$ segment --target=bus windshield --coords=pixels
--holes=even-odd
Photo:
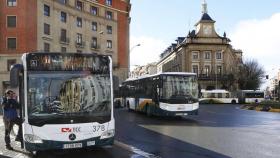
[[[174,97],[175,96],[183,96],[189,98],[193,98],[197,99],[198,97],[198,85],[196,81],[196,77],[194,76],[177,76],[173,75],[175,76],[166,76],[163,80],[162,99],[169,99]]]
[[[27,100],[29,121],[36,124],[52,123],[53,120],[56,123],[69,123],[70,119],[77,123],[96,121],[97,118],[110,116],[111,112],[111,91],[110,74],[93,74],[88,71],[73,71],[69,72],[61,71],[44,72],[36,71],[28,71],[27,90]]]

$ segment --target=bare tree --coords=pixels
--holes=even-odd
[[[264,69],[256,60],[252,59],[250,60],[246,60],[239,68],[238,82],[240,90],[241,89],[246,89],[255,90],[259,88],[262,82],[262,79],[265,73]]]

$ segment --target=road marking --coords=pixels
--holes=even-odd
[[[130,145],[124,143],[116,140],[115,139],[114,144],[120,147],[125,149],[126,150],[130,151],[134,153],[144,157],[147,158],[160,158],[160,157],[153,154],[148,153],[144,151],[142,151],[142,150]]]

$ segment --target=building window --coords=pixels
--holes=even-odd
[[[67,50],[67,48],[65,47],[61,47],[61,52],[66,52]]]
[[[92,43],[91,47],[93,48],[97,48],[97,38],[96,37],[92,37]]]
[[[16,38],[8,38],[7,41],[7,46],[8,50],[15,50],[16,48],[17,43]]]
[[[63,4],[67,4],[68,2],[68,0],[58,0],[59,3]]]
[[[16,27],[16,16],[7,16],[7,27]]]
[[[66,29],[61,29],[61,35],[60,40],[63,42],[67,42],[67,33]]]
[[[16,59],[8,59],[7,62],[7,71],[10,71],[11,66],[15,64],[16,64]]]
[[[76,43],[81,45],[82,43],[82,34],[78,33],[77,32],[77,36]]]
[[[78,17],[77,18],[77,27],[82,27],[82,18]]]
[[[79,10],[83,10],[83,3],[82,2],[77,0],[76,3],[76,8]]]
[[[106,5],[111,6],[112,6],[112,0],[106,0]]]
[[[48,43],[44,43],[44,51],[46,52],[50,52],[50,44]]]
[[[97,31],[97,22],[92,22],[92,29],[93,31]]]
[[[112,34],[112,26],[109,26],[108,24],[107,29],[107,34]]]
[[[48,5],[44,4],[44,15],[46,16],[50,16],[50,7]]]
[[[223,74],[222,73],[222,66],[217,66],[217,72],[215,72],[219,75]]]
[[[91,6],[91,7],[90,11],[92,15],[98,15],[98,8],[94,6]]]
[[[112,19],[113,15],[114,14],[110,11],[106,11],[106,18],[108,19]]]
[[[198,74],[198,65],[193,65],[192,68],[192,72]]]
[[[194,60],[198,60],[199,58],[199,52],[192,52],[192,59]]]
[[[16,6],[17,4],[17,0],[7,0],[7,6],[12,7]]]
[[[210,72],[210,66],[208,65],[207,64],[204,68],[204,72],[206,76],[209,76]]]
[[[67,19],[67,14],[65,12],[61,12],[61,19],[60,17],[61,21],[62,22],[66,23]]]
[[[111,48],[110,49],[112,48],[112,41],[111,40],[107,40],[107,48]]]
[[[50,25],[45,23],[44,24],[44,34],[46,35],[50,35]]]
[[[211,52],[204,52],[204,59],[211,59]]]
[[[216,52],[216,59],[222,59],[222,53],[220,52]]]

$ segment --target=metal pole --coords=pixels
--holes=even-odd
[[[217,88],[217,72],[216,74],[216,90]]]

